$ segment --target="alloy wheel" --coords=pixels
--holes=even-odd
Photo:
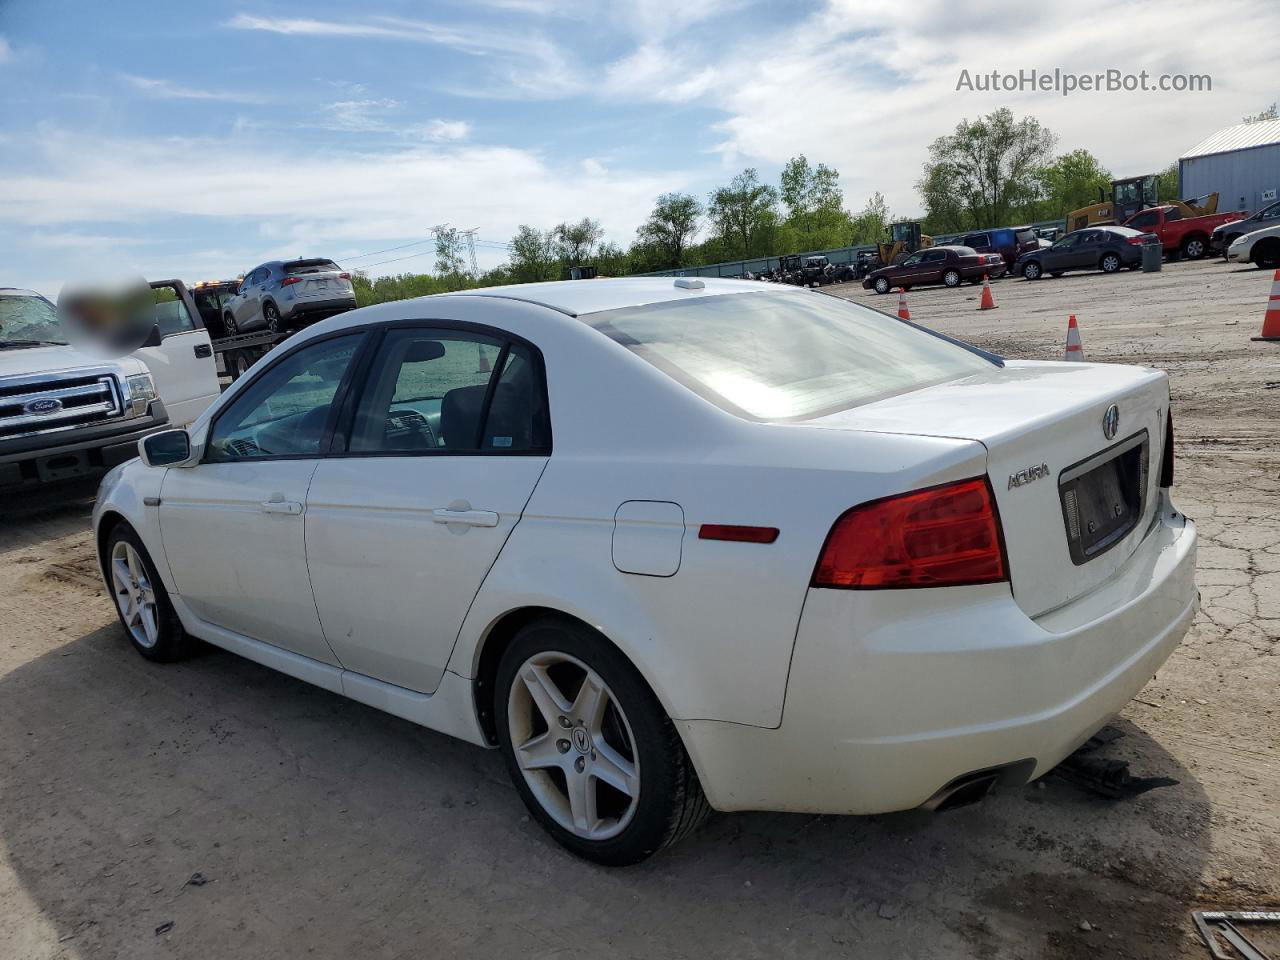
[[[639,758],[633,731],[620,702],[599,674],[582,661],[564,652],[543,651],[529,658],[518,668],[508,694],[508,733],[522,777],[542,808],[557,824],[579,838],[604,841],[623,832],[635,814],[641,790]]]
[[[1107,273],[1115,273],[1120,267],[1120,259],[1114,254],[1108,254],[1102,259],[1101,266],[1102,270]]]
[[[138,645],[148,649],[154,647],[158,640],[160,631],[155,593],[141,556],[129,542],[119,541],[113,547],[110,560],[110,568],[113,593],[124,624]]]

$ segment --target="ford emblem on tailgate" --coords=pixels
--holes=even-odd
[[[1119,410],[1117,405],[1111,404],[1105,412],[1102,425],[1105,438],[1108,440],[1114,439],[1118,431],[1120,418]]]
[[[62,401],[55,398],[38,398],[29,401],[24,404],[22,409],[25,414],[34,415],[46,415],[55,413],[63,409]]]

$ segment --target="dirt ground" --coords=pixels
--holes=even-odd
[[[528,957],[979,957],[983,958],[1204,957],[1188,913],[1199,906],[1233,909],[1280,905],[1280,344],[1256,343],[1271,276],[1214,262],[1169,265],[1162,273],[996,282],[997,311],[977,313],[978,288],[911,291],[912,318],[1012,357],[1060,358],[1068,312],[1077,314],[1089,359],[1154,364],[1172,376],[1178,446],[1177,503],[1199,523],[1202,614],[1178,652],[1117,721],[1126,735],[1105,752],[1132,760],[1135,772],[1180,782],[1119,803],[1090,796],[1054,777],[948,813],[846,818],[775,815],[719,816],[689,842],[636,868],[609,871],[571,859],[529,822],[496,754],[461,744],[214,650],[174,667],[149,664],[129,651],[95,576],[87,527],[92,485],[0,504],[0,958],[524,956]],[[893,302],[848,284],[836,292],[892,310]]]

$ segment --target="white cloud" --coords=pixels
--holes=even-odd
[[[183,99],[190,100],[258,104],[268,102],[263,96],[253,93],[203,89],[184,86],[163,79],[151,78],[128,74],[122,74],[124,81],[132,87],[149,97],[160,99]]]
[[[423,139],[440,142],[456,142],[465,140],[470,136],[471,126],[467,121],[450,121],[436,118],[430,121],[422,130]]]
[[[303,251],[350,252],[373,249],[388,238],[422,236],[425,226],[445,222],[479,228],[482,238],[506,241],[520,222],[545,225],[586,216],[600,217],[613,239],[625,242],[648,213],[655,194],[688,186],[690,178],[681,171],[659,176],[598,168],[589,193],[582,192],[577,160],[561,168],[529,150],[459,143],[407,144],[385,149],[317,149],[274,139],[114,139],[65,130],[43,130],[38,137],[41,161],[22,170],[0,168],[0,232],[55,235],[59,229],[80,223],[119,222],[127,235],[135,225],[192,218],[192,236],[217,236],[231,226],[261,225],[236,241],[234,251],[170,244],[151,260],[133,255],[144,275],[210,276],[242,269],[250,263]],[[387,270],[422,269],[430,260],[386,266]],[[299,197],[324,199],[306,206],[306,218],[299,217]]]
[[[357,132],[380,132],[392,129],[391,125],[384,119],[388,112],[393,111],[400,106],[400,102],[393,99],[365,99],[333,102],[324,106],[325,121],[322,125],[332,129]]]

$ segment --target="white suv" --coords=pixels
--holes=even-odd
[[[356,302],[350,275],[327,257],[264,263],[246,274],[234,296],[224,304],[223,321],[228,336],[261,328],[276,334],[355,308]]]

